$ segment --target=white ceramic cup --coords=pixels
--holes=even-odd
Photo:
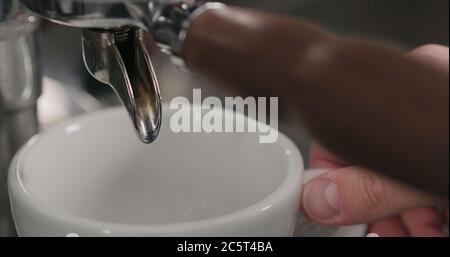
[[[163,113],[164,120],[160,135],[156,142],[150,145],[144,145],[137,139],[126,114],[122,109],[111,109],[80,117],[50,129],[37,136],[21,149],[11,165],[8,182],[13,215],[19,236],[236,236],[293,236],[299,209],[303,164],[301,154],[293,143],[281,133],[274,144],[260,144],[256,133],[175,133],[170,130],[169,121],[174,111],[165,106]],[[225,111],[225,115],[233,115],[232,111]]]

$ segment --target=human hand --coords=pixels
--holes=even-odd
[[[328,168],[332,171],[315,179],[304,187],[302,206],[305,214],[311,219],[317,222],[330,225],[346,225],[362,223],[370,223],[369,232],[378,234],[382,236],[448,236],[447,232],[442,229],[448,221],[448,209],[445,215],[435,207],[444,203],[442,200],[393,180],[358,166],[352,166],[337,158],[315,144],[312,151],[311,168]],[[435,67],[448,74],[449,60],[449,48],[433,45],[429,45],[416,49],[409,56]]]

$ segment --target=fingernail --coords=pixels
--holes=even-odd
[[[304,192],[303,199],[304,203],[303,206],[309,217],[317,221],[327,222],[339,218],[341,214],[341,204],[336,183],[329,179],[316,179],[306,185]]]

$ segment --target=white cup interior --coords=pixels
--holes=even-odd
[[[160,136],[154,144],[146,145],[139,141],[131,127],[126,113],[118,109],[109,110],[79,118],[66,124],[50,129],[35,139],[24,151],[19,162],[19,180],[25,190],[49,208],[92,220],[133,225],[157,225],[205,220],[233,213],[252,206],[266,199],[276,191],[283,190],[283,186],[293,178],[299,178],[302,166],[300,154],[291,141],[281,134],[277,142],[272,144],[261,144],[257,133],[173,133],[168,126],[172,111],[165,108],[163,125]]]

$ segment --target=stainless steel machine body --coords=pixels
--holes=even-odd
[[[14,0],[1,0],[0,3],[0,236],[7,236],[15,234],[11,219],[9,208],[9,201],[6,184],[6,176],[9,163],[14,154],[18,148],[38,131],[38,125],[36,107],[37,99],[41,91],[41,75],[38,63],[38,50],[36,32],[39,22],[37,18],[29,13],[23,8],[19,6],[19,2]]]

